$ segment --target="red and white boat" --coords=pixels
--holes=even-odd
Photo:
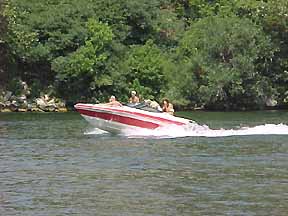
[[[100,129],[113,133],[120,133],[126,130],[133,129],[141,128],[154,130],[158,128],[171,125],[175,125],[182,126],[188,125],[193,121],[186,119],[178,117],[173,116],[167,113],[161,112],[148,107],[144,110],[139,108],[135,108],[127,106],[115,107],[103,104],[87,104],[79,103],[74,106],[79,113],[92,125]]]

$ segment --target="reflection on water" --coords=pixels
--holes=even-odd
[[[121,136],[112,136],[108,133],[102,134],[88,134],[92,130],[77,113],[55,114],[4,114],[0,113],[0,215],[127,215],[287,215],[288,209],[287,203],[288,191],[288,148],[287,135],[265,135],[224,137],[220,138],[189,137],[170,139],[131,139]],[[227,119],[224,113],[220,119],[218,113],[205,113],[205,117],[198,113],[193,113],[195,120],[216,128],[226,127],[231,128],[239,125],[252,126],[265,123],[288,124],[288,114],[280,111],[275,113],[261,113],[260,119],[258,113],[247,113],[248,116],[230,113]],[[209,120],[205,118],[210,115]]]

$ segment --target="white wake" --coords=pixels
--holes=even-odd
[[[91,129],[87,129],[84,133],[84,135],[97,135],[106,134],[109,132],[100,129],[98,128],[93,128]]]
[[[253,127],[242,127],[238,129],[211,129],[206,125],[200,125],[196,123],[192,123],[188,126],[183,127],[179,126],[174,126],[164,127],[153,130],[144,129],[128,130],[123,132],[123,135],[129,137],[157,137],[162,138],[191,137],[223,137],[232,136],[255,135],[288,135],[288,125],[282,124],[266,124]]]

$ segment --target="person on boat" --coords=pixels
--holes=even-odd
[[[138,96],[137,95],[136,91],[132,90],[134,91],[131,91],[131,97],[129,99],[129,103],[134,104],[140,103],[138,102],[140,101]]]
[[[122,106],[122,104],[118,101],[117,101],[115,96],[113,95],[112,95],[109,100],[109,101],[110,102],[105,105],[114,106]]]
[[[174,110],[173,106],[169,101],[168,99],[164,99],[162,103],[162,111],[165,112],[170,113],[168,114],[174,115]]]

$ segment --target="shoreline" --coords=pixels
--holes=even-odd
[[[46,107],[41,109],[40,107],[34,106],[31,108],[10,108],[8,107],[2,108],[0,104],[0,113],[58,113],[73,112],[77,112],[75,108],[73,106],[57,107],[51,106],[53,107]],[[280,107],[266,107],[262,109],[256,109],[228,110],[212,109],[198,108],[190,109],[184,108],[176,109],[176,113],[179,112],[244,112],[273,111],[288,111],[288,107],[286,106],[282,106]]]
[[[66,102],[64,99],[53,96],[48,94],[41,93],[41,96],[37,97],[31,97],[31,93],[26,83],[21,80],[22,89],[21,93],[16,94],[11,91],[2,89],[0,93],[0,112],[4,113],[17,112],[25,113],[26,112],[33,112],[37,113],[46,112],[61,112],[76,111],[74,106],[77,102],[70,101]],[[238,109],[219,109],[211,107],[207,108],[203,106],[198,106],[194,107],[190,106],[184,106],[173,104],[177,112],[185,111],[192,112],[202,111],[203,112],[240,112],[263,111],[276,110],[288,110],[288,105],[277,105],[277,102],[272,105],[268,106],[264,106],[256,108],[247,108],[243,107]]]
[[[63,113],[73,111],[75,111],[67,108],[60,108],[54,111],[45,111],[37,108],[37,109],[30,110],[24,109],[20,109],[22,108],[15,110],[13,110],[6,108],[0,110],[0,113]]]

